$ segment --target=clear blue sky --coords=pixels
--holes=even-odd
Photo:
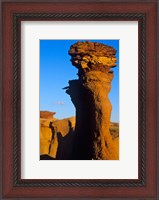
[[[78,41],[86,41],[84,40],[40,40],[40,110],[54,111],[56,113],[55,117],[60,119],[75,116],[75,109],[73,103],[72,103],[69,95],[65,93],[64,87],[68,86],[68,80],[78,79],[77,73],[77,69],[71,64],[70,59],[71,58],[68,54],[68,49],[69,51],[71,45]],[[114,78],[112,82],[112,88],[109,95],[110,100],[113,108],[111,118],[111,122],[119,122],[119,64],[118,66],[119,60],[119,40],[90,40],[88,41],[98,42],[114,47],[117,51],[116,56],[118,61],[117,63],[117,67],[113,68],[114,74]]]

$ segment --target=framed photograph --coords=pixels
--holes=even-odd
[[[70,1],[66,2],[58,1],[45,2],[41,1],[31,2],[2,2],[2,119],[2,198],[44,198],[59,199],[64,198],[107,199],[111,198],[118,199],[159,199],[158,184],[158,145],[159,147],[157,122],[158,84],[157,78],[158,70],[158,32],[157,28],[158,20],[158,1],[135,1],[131,0],[126,2],[120,1],[103,2],[99,1],[86,2]]]

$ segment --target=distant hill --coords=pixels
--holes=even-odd
[[[118,137],[119,137],[119,123],[115,122],[111,122],[110,125],[110,132],[113,138],[114,139]]]

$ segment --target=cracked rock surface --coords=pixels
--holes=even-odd
[[[110,132],[110,121],[112,106],[110,101],[108,95],[111,89],[111,82],[113,78],[113,71],[110,69],[116,66],[116,56],[115,58],[116,51],[113,47],[109,46],[99,43],[85,41],[87,42],[78,42],[74,44],[70,47],[69,54],[71,57],[72,66],[73,65],[78,69],[78,73],[79,79],[75,80],[69,81],[69,87],[66,91],[70,96],[72,101],[75,106],[76,110],[75,142],[74,147],[74,158],[82,160],[92,159],[99,160],[115,160],[119,159],[118,139],[114,140]]]

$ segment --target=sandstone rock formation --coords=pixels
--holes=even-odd
[[[72,147],[74,136],[75,118],[76,117],[70,117],[72,118],[68,118],[54,121],[51,125],[50,128],[52,129],[52,133],[54,133],[54,135],[51,142],[50,147],[50,156],[51,156],[59,160],[68,160],[72,159],[72,154],[73,150]]]
[[[44,111],[40,111],[40,118],[47,119],[53,119],[53,117],[56,113],[57,112]]]
[[[64,160],[68,159],[69,160],[73,159],[72,155],[73,151],[74,138],[75,134],[74,132],[75,124],[75,117],[72,117],[60,120],[53,118],[49,117],[48,119],[42,117],[44,117],[45,116],[40,113],[41,118],[40,119],[40,159],[43,160],[47,160],[60,159]],[[118,123],[111,123],[110,128],[110,132],[114,141],[118,146],[118,142],[119,128]],[[45,111],[47,113],[49,114],[49,111]],[[54,136],[53,134],[54,131]]]
[[[54,120],[53,116],[55,113],[56,112],[42,111],[40,113],[40,155],[48,155],[49,153],[49,149],[52,137],[52,132],[50,128],[50,122],[53,122],[55,119]],[[54,154],[53,157],[55,156]]]
[[[72,158],[72,146],[74,134],[75,121],[75,117],[72,117],[60,120],[53,118],[54,117],[51,118],[53,112],[51,112],[45,111],[45,113],[41,111],[40,114],[40,154],[42,159],[48,159],[52,158],[57,159],[61,159],[63,160],[68,159],[68,160]]]
[[[79,69],[79,75],[84,74],[88,71],[101,71],[105,73],[111,73],[110,68],[115,67],[116,65],[116,56],[115,58],[116,51],[113,47],[94,42],[77,42],[77,43],[71,46],[69,52],[70,57],[71,55],[71,61],[74,66]]]
[[[75,80],[69,81],[69,87],[66,91],[70,96],[72,101],[76,108],[76,121],[75,132],[74,155],[74,159],[79,159],[83,160],[94,159],[116,160],[119,159],[118,146],[117,142],[114,141],[110,133],[110,119],[112,107],[108,97],[108,95],[111,89],[111,82],[113,78],[113,71],[110,70],[111,68],[116,66],[116,59],[115,55],[116,51],[114,48],[100,43],[88,42],[78,42],[70,47],[69,53],[73,65],[78,68],[79,79]]]
[[[75,132],[74,133],[75,125],[75,117],[65,118],[67,119],[58,120],[52,116],[56,113],[45,111],[41,111],[40,114],[40,159],[43,160],[47,160],[60,159],[64,160],[68,159],[69,160],[73,159],[73,155],[72,154],[74,150],[73,148]],[[110,128],[110,132],[114,141],[118,146],[118,140],[119,130],[118,123],[111,123]]]

